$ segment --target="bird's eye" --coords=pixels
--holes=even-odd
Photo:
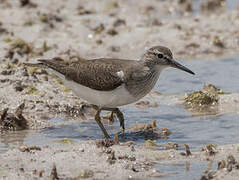
[[[164,57],[163,54],[159,53],[157,55],[158,58],[163,58]]]

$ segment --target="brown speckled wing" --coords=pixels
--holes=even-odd
[[[66,62],[58,58],[59,59],[55,58],[51,60],[38,60],[43,64],[51,68],[64,75],[68,79],[76,82],[92,89],[103,91],[109,91],[114,89],[118,87],[123,83],[124,83],[124,79],[128,79],[129,74],[130,76],[129,70],[133,63],[138,61],[123,60],[117,59],[104,59],[84,60],[76,62]],[[116,72],[123,71],[124,75],[124,78],[118,77]]]

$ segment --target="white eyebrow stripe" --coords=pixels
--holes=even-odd
[[[117,74],[116,75],[122,79],[124,78],[124,72],[123,71],[119,71],[115,73]]]

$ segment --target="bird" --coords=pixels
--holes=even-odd
[[[110,111],[116,114],[120,122],[120,126],[125,130],[123,113],[119,109],[119,107],[125,105],[133,103],[139,100],[148,94],[154,87],[162,71],[168,67],[173,67],[194,75],[195,73],[179,63],[173,58],[173,55],[170,49],[164,46],[153,46],[147,50],[139,60],[132,60],[112,58],[102,58],[87,60],[82,60],[70,62],[60,58],[44,59],[39,59],[38,62],[34,64],[30,63],[25,63],[25,65],[32,66],[38,66],[49,69],[61,79],[64,84],[72,90],[75,95],[85,100],[92,105],[93,108],[96,109],[95,119],[103,133],[106,139],[110,139],[109,135],[101,122],[100,113],[103,110]]]

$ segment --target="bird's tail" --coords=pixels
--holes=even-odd
[[[55,58],[51,59],[38,59],[39,63],[24,63],[24,65],[34,67],[45,68],[49,68],[54,70],[60,73],[65,74],[66,69],[64,68],[66,67],[68,63],[63,60],[64,59],[58,58]]]
[[[23,65],[31,67],[37,67],[42,68],[47,67],[42,63],[23,63]]]

